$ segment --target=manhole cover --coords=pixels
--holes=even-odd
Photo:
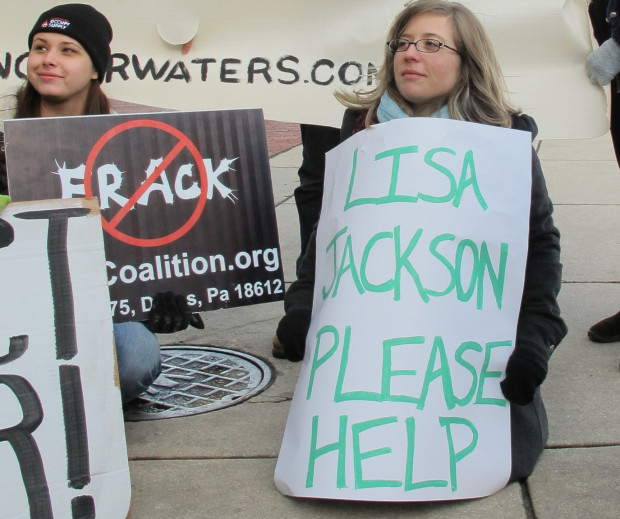
[[[272,383],[272,369],[265,361],[242,352],[210,346],[198,346],[176,345],[161,347],[162,372],[153,385],[142,395],[125,406],[124,416],[127,421],[151,420],[199,414],[235,405],[257,395]]]

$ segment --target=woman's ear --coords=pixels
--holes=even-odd
[[[98,79],[98,73],[94,66],[93,67],[93,71],[91,75],[91,79]]]

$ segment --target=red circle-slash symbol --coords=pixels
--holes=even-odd
[[[206,169],[199,151],[189,138],[175,127],[156,120],[140,119],[125,122],[113,127],[100,137],[91,150],[86,162],[84,178],[85,196],[93,197],[92,182],[92,174],[95,161],[104,146],[113,138],[123,132],[137,128],[155,128],[166,132],[176,137],[179,141],[164,158],[160,164],[113,217],[108,222],[102,215],[102,227],[112,236],[130,245],[149,247],[161,246],[175,241],[187,233],[199,219],[206,204],[208,182]],[[172,233],[156,238],[142,238],[128,235],[118,229],[118,225],[148,189],[161,175],[170,164],[179,154],[186,147],[194,158],[197,164],[200,177],[201,190],[197,205],[190,217],[182,226]]]

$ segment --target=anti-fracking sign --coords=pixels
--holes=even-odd
[[[384,501],[424,501],[484,497],[504,487],[511,473],[510,410],[499,385],[515,341],[527,255],[531,178],[531,133],[443,119],[410,118],[395,120],[358,133],[328,153],[322,214],[317,233],[316,276],[311,324],[306,343],[306,352],[296,387],[275,472],[275,483],[282,493],[300,497]]]
[[[201,311],[273,301],[283,299],[284,285],[263,117],[259,109],[214,111],[5,120],[7,164],[10,194],[14,201],[97,196],[100,203],[106,255],[107,274],[114,322],[144,319],[157,292],[168,290],[186,296],[190,310]]]

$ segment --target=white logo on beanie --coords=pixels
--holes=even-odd
[[[51,18],[49,21],[47,20],[42,23],[41,26],[43,28],[57,29],[64,30],[70,26],[71,21],[61,18]]]

